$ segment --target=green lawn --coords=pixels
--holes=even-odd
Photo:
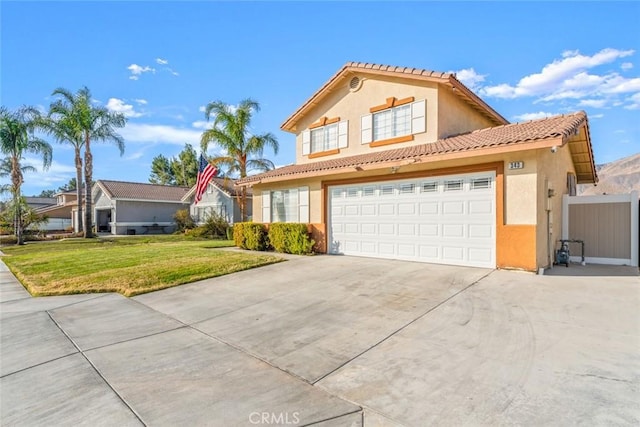
[[[282,261],[282,258],[270,255],[221,250],[218,248],[233,246],[233,241],[200,240],[188,239],[181,236],[134,236],[122,238],[76,239],[53,242],[30,243],[23,246],[1,247],[5,255],[2,259],[32,295],[37,296],[105,292],[118,292],[126,296],[132,296],[169,287]]]

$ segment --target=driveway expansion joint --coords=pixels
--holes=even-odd
[[[100,371],[91,361],[86,355],[78,346],[74,340],[69,336],[48,311],[47,310],[47,314],[51,320],[69,340],[74,346],[86,361],[92,368],[96,373],[104,382],[107,386],[118,398],[132,413],[141,424],[145,426],[147,425],[142,419],[141,417],[125,399],[118,392],[109,382],[105,377]]]
[[[477,284],[497,270],[492,270],[487,273],[445,299],[441,301],[436,305],[430,308],[410,321],[406,323],[380,340],[364,350],[355,356],[344,362],[337,367],[313,381],[311,384],[315,385],[316,384],[327,377],[336,372],[356,359],[367,353],[421,319],[448,302]]]

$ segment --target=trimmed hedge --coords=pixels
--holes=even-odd
[[[233,227],[233,232],[234,242],[237,247],[250,250],[265,251],[269,248],[267,233],[265,225],[256,223],[245,222],[241,223],[235,223]]]
[[[312,249],[315,242],[310,238],[307,225],[300,223],[274,223],[269,226],[268,234],[269,242],[276,252],[304,255],[312,253]]]
[[[263,251],[273,248],[277,252],[303,255],[312,253],[315,242],[310,237],[307,224],[297,223],[273,223],[268,225],[268,232],[266,226],[262,224],[247,222],[233,224],[233,239],[236,246],[243,249]]]

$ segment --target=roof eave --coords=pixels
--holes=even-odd
[[[499,154],[553,147],[562,145],[564,141],[564,137],[560,137],[521,141],[512,144],[477,148],[452,152],[435,154],[431,154],[396,160],[349,166],[339,168],[327,169],[302,173],[277,176],[273,177],[267,177],[255,180],[249,180],[242,182],[238,182],[236,186],[250,186],[284,181],[319,177],[345,173],[366,171],[389,168],[393,167],[413,165],[417,163],[427,163],[473,157],[487,156],[495,154]]]

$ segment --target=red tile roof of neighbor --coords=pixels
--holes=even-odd
[[[411,80],[418,80],[432,82],[446,85],[456,90],[456,94],[471,105],[474,109],[497,125],[510,123],[508,121],[457,79],[455,73],[447,73],[409,67],[404,67],[358,62],[348,62],[292,114],[281,126],[283,130],[296,133],[296,123],[301,117],[318,103],[336,87],[344,81],[356,74],[399,77]]]
[[[112,199],[122,199],[146,201],[152,200],[155,201],[180,202],[183,196],[189,191],[190,187],[173,186],[153,184],[106,180],[97,180],[96,185],[100,186],[108,197]]]
[[[434,142],[383,151],[377,151],[369,153],[298,165],[290,165],[239,180],[236,184],[245,185],[258,182],[264,179],[272,179],[278,177],[295,179],[321,171],[336,170],[412,159],[419,160],[430,156],[454,153],[466,153],[469,157],[482,154],[481,150],[491,148],[523,145],[521,149],[533,148],[525,144],[529,142],[559,138],[565,138],[573,135],[579,130],[580,126],[587,123],[587,117],[585,112],[581,111],[575,113],[550,117],[542,119],[482,129],[467,133],[438,140]]]

